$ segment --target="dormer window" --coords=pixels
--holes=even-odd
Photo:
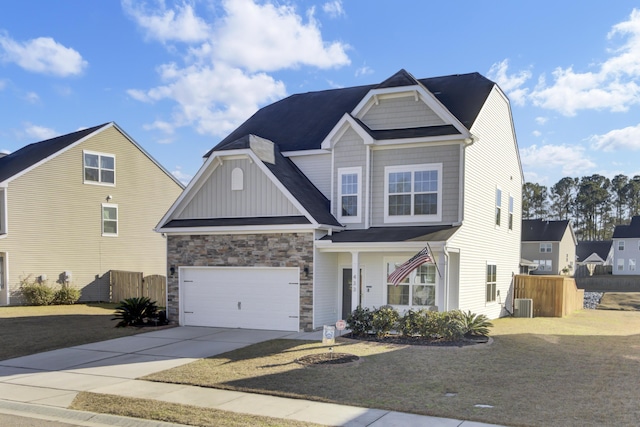
[[[355,222],[359,222],[361,218],[361,167],[355,168],[340,168],[338,171],[338,218],[342,223]]]
[[[83,152],[84,164],[84,182],[88,183],[110,185],[115,185],[115,156],[111,154],[100,153],[85,151]]]
[[[442,181],[442,164],[424,164],[419,165],[393,166],[385,168],[385,222],[439,221],[441,217]]]

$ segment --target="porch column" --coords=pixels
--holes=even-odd
[[[351,309],[354,310],[360,305],[360,279],[359,256],[359,252],[351,252],[352,256],[352,300],[351,298],[352,305]]]

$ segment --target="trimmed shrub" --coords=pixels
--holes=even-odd
[[[53,304],[66,305],[71,305],[76,303],[79,299],[81,295],[80,290],[72,287],[67,284],[63,284],[61,288],[55,291],[53,299]]]
[[[373,326],[373,314],[369,309],[358,306],[355,310],[348,315],[346,320],[348,329],[350,329],[354,336],[365,336],[372,330]]]
[[[398,328],[402,335],[410,337],[419,336],[424,323],[426,319],[425,318],[426,309],[422,309],[416,310],[410,309],[398,320]]]
[[[435,340],[454,341],[464,338],[463,328],[458,314],[456,311],[445,312],[425,311],[425,320],[420,329],[420,335],[426,338]]]
[[[116,308],[116,316],[111,320],[120,320],[116,326],[116,327],[137,326],[144,325],[148,320],[156,318],[158,309],[156,302],[152,301],[147,297],[135,297],[122,300]]]
[[[373,312],[373,316],[372,323],[373,331],[377,337],[383,337],[389,334],[391,330],[396,328],[399,318],[399,313],[394,309],[390,306],[383,306]]]
[[[31,281],[31,274],[25,278],[21,278],[21,292],[25,300],[27,305],[39,306],[50,305],[54,299],[54,290],[46,284],[46,281],[41,282]]]

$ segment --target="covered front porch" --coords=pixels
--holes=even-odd
[[[373,309],[385,305],[391,305],[401,313],[409,309],[427,309],[443,311],[458,308],[459,297],[458,292],[460,255],[458,250],[447,245],[447,239],[458,229],[454,227],[401,227],[403,228],[358,230],[347,231],[315,241],[314,268],[314,328],[332,324],[341,319],[346,319],[349,313],[359,306]],[[410,274],[396,286],[388,282],[388,275],[427,246],[433,262],[427,262],[412,270]]]

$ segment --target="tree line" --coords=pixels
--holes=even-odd
[[[630,178],[626,175],[620,174],[611,179],[598,174],[578,178],[565,177],[549,188],[539,184],[527,182],[523,185],[522,214],[524,219],[565,220],[571,220],[578,240],[606,240],[611,239],[615,225],[628,224],[631,218],[640,213],[640,174]]]

